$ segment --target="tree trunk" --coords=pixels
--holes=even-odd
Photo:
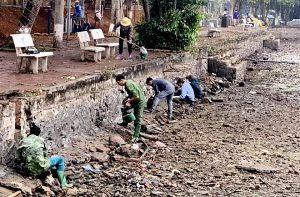
[[[149,0],[142,0],[143,7],[145,16],[145,19],[148,23],[150,20],[150,11]]]
[[[131,19],[133,18],[132,4],[132,0],[127,0],[126,2],[127,16],[128,17]]]
[[[42,4],[42,0],[28,0],[25,5],[26,5],[23,12],[22,16],[21,16],[19,25],[20,29],[25,29],[25,28],[27,29],[23,31],[26,31],[31,32],[32,27],[34,23],[39,12],[39,10]]]
[[[64,26],[64,1],[60,0],[56,0],[55,3],[55,12],[54,25],[54,29],[53,46],[54,48],[58,48],[62,47],[63,40]]]
[[[115,24],[116,22],[116,10],[117,0],[111,0],[111,23]]]
[[[111,3],[111,23],[115,24],[116,23],[121,20],[121,19],[123,16],[123,5],[122,0],[112,0]]]

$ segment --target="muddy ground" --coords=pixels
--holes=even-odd
[[[89,139],[83,140],[74,138],[73,146],[62,149],[59,153],[65,156],[67,163],[67,174],[69,179],[76,187],[67,191],[61,191],[54,187],[50,187],[58,196],[224,196],[300,196],[299,176],[300,172],[300,136],[299,132],[300,126],[300,64],[299,60],[300,42],[296,36],[284,37],[284,30],[277,30],[275,33],[282,38],[281,49],[277,51],[264,50],[253,55],[252,59],[279,61],[291,61],[291,63],[257,62],[249,63],[244,87],[240,87],[237,81],[228,88],[219,88],[208,96],[214,103],[203,103],[197,102],[194,107],[175,105],[174,113],[178,122],[166,124],[165,120],[165,103],[161,105],[156,114],[144,114],[144,123],[159,128],[154,132],[167,147],[159,148],[152,147],[155,141],[146,139],[147,144],[151,146],[149,151],[141,161],[134,161],[138,156],[129,151],[130,158],[124,150],[121,154],[116,151],[109,150],[108,137],[118,132],[127,142],[130,137],[123,128],[117,126],[103,129]],[[221,80],[207,75],[204,87],[209,90],[217,88],[210,88]],[[91,172],[83,169],[82,165],[88,165],[99,171]]]
[[[299,176],[300,170],[300,154],[299,150],[300,136],[299,132],[300,126],[300,91],[299,87],[300,77],[300,62],[297,64],[267,63],[249,64],[245,87],[239,87],[237,83],[217,94],[208,96],[220,102],[198,104],[193,108],[176,105],[175,112],[178,120],[176,123],[161,125],[163,121],[164,107],[160,108],[159,112],[153,115],[145,114],[145,120],[150,123],[155,123],[164,130],[159,135],[159,140],[168,146],[162,149],[152,148],[142,162],[124,162],[123,160],[104,163],[100,168],[101,173],[97,174],[82,173],[79,178],[74,181],[85,195],[98,196],[224,196],[300,196]],[[291,56],[293,61],[297,61],[300,48],[299,41],[285,39],[279,51],[271,51],[266,49],[252,57],[259,59],[266,58],[276,61],[281,61],[284,54]],[[151,146],[154,142],[147,141]],[[79,169],[77,165],[71,167]],[[207,88],[211,87],[209,82]]]

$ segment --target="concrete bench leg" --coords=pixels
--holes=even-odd
[[[111,58],[114,58],[115,56],[115,48],[117,47],[110,47],[110,52]]]
[[[16,59],[17,68],[17,72],[20,73],[21,71],[22,64],[23,60],[23,57],[19,58]]]
[[[96,57],[98,57],[98,61],[101,61],[102,57],[102,52],[100,52],[102,51],[98,52],[98,56]]]
[[[48,57],[45,57],[41,59],[41,62],[42,66],[41,64],[42,70],[42,72],[47,72],[48,69],[47,68]]]
[[[81,52],[81,61],[84,61],[85,59],[85,51],[83,49]]]
[[[38,74],[38,58],[32,58],[31,61],[31,68],[33,72],[33,74]]]
[[[106,47],[105,50],[105,58],[108,59],[109,59],[111,54],[110,53],[110,47]]]
[[[94,52],[94,61],[97,62],[98,62],[98,56],[99,52]]]

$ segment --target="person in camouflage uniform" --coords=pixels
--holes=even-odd
[[[140,137],[141,125],[142,117],[145,105],[145,97],[143,92],[140,86],[132,80],[125,80],[125,77],[122,75],[117,75],[116,78],[116,82],[121,86],[125,86],[125,89],[128,95],[123,101],[123,105],[128,107],[133,108],[135,117],[134,124],[135,127],[132,141],[134,142]],[[127,122],[123,122],[119,125],[123,126],[127,126],[128,124]]]
[[[21,168],[26,173],[30,175],[37,176],[41,175],[45,173],[50,169],[56,169],[59,181],[62,188],[72,187],[72,185],[67,183],[64,173],[65,166],[63,157],[57,155],[52,157],[48,158],[48,155],[44,140],[42,137],[38,137],[41,131],[39,127],[38,128],[33,122],[30,126],[30,134],[26,137],[21,140],[17,149],[17,153],[16,162]]]

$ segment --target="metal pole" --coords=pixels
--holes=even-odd
[[[71,11],[71,0],[67,0],[67,40],[71,39],[70,38],[70,34],[71,30],[70,29],[70,25]]]

